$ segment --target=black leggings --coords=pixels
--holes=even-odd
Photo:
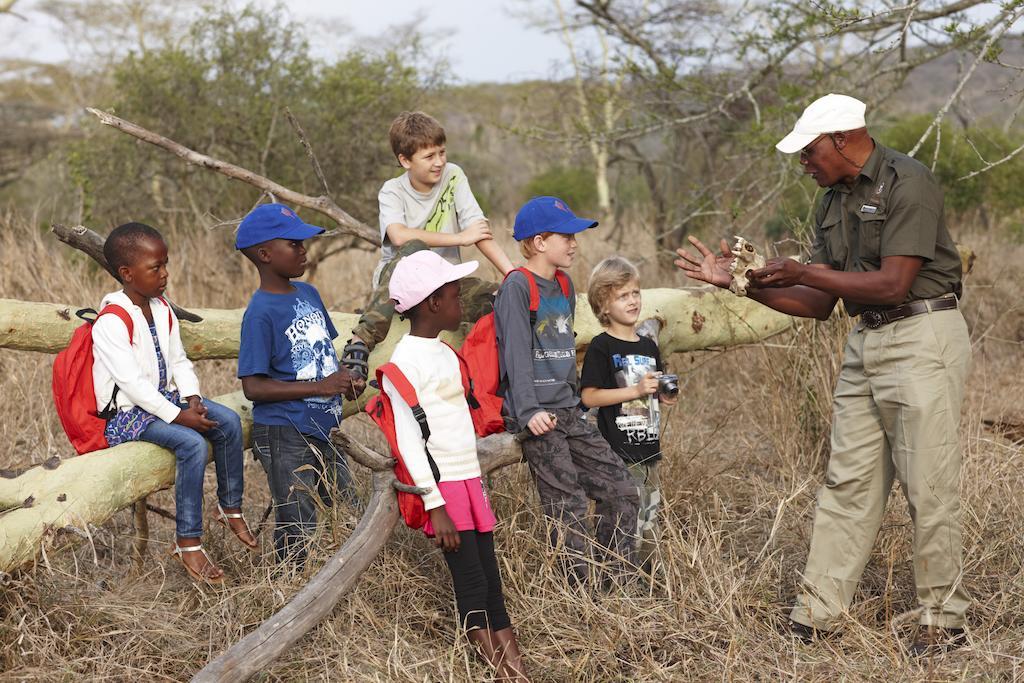
[[[461,541],[458,552],[443,552],[451,573],[460,619],[467,631],[479,628],[488,628],[497,631],[511,626],[504,602],[499,571],[496,559],[492,532],[481,533],[473,530],[459,532]]]

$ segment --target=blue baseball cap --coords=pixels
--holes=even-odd
[[[310,225],[301,220],[291,208],[279,203],[262,204],[253,210],[241,221],[236,234],[235,248],[239,250],[275,239],[304,240],[325,232],[324,228]]]
[[[531,199],[521,207],[516,216],[513,231],[514,240],[520,241],[545,232],[551,232],[563,234],[574,234],[599,225],[597,221],[578,217],[569,209],[566,203],[557,197],[547,196],[539,196]]]

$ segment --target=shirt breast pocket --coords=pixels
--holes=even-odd
[[[842,236],[841,218],[837,216],[833,219],[829,215],[819,227],[819,239],[824,250],[826,264],[837,269],[843,269],[847,259],[847,248]],[[815,245],[815,252],[819,245]]]
[[[879,207],[864,205],[856,212],[859,220],[859,241],[858,256],[877,262],[880,258],[882,230],[887,216],[886,207]]]

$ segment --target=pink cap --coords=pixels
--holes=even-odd
[[[393,271],[389,284],[389,296],[396,301],[395,310],[400,313],[407,311],[425,299],[436,290],[447,283],[455,281],[467,276],[478,268],[478,261],[471,261],[457,265],[452,264],[431,250],[423,250],[402,258]]]

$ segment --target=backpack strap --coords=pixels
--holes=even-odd
[[[122,307],[115,304],[107,304],[96,316],[96,321],[102,316],[108,314],[112,314],[119,318],[124,324],[127,329],[129,343],[133,345],[134,331],[134,322],[127,310]]]
[[[123,322],[127,329],[128,338],[130,345],[134,345],[134,322],[127,310],[122,307],[115,304],[108,304],[96,314],[96,318],[91,322],[95,323],[102,315],[111,314],[117,317]],[[97,416],[104,420],[108,420],[114,417],[117,411],[116,405],[116,401],[119,391],[119,387],[115,383],[109,402],[105,408],[97,412]],[[79,311],[77,314],[85,319],[82,315],[83,311]]]
[[[440,480],[440,472],[427,446],[428,441],[431,434],[425,413],[420,404],[415,390],[404,374],[394,363],[387,363],[377,368],[378,382],[384,377],[388,379],[399,393],[402,398],[410,408],[420,428],[422,438],[424,442],[424,450],[435,482]],[[383,392],[383,386],[381,382],[381,389]]]
[[[174,316],[170,305],[168,301],[163,297],[159,295],[158,299],[163,305],[167,307],[168,313],[168,318],[169,330],[173,329]]]
[[[566,273],[560,269],[556,269],[555,278],[559,285],[564,295],[567,299],[570,295],[570,284],[569,279]]]
[[[520,267],[508,272],[510,276],[512,272],[518,272],[522,273],[528,282],[529,292],[529,300],[530,322],[531,328],[535,326],[537,321],[537,312],[539,308],[540,297],[535,275],[527,267]],[[570,294],[570,286],[569,279],[565,272],[557,268],[554,276],[562,291],[564,296],[568,298]]]

